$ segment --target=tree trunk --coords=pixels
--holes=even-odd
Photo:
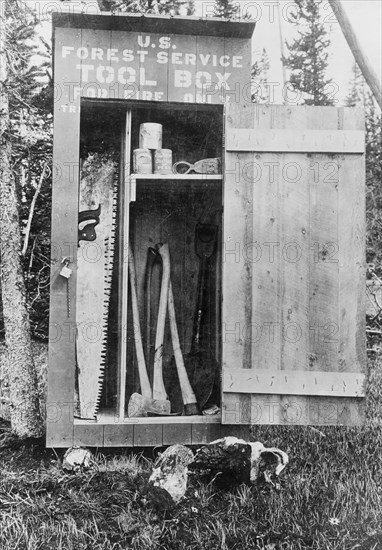
[[[20,437],[35,437],[42,434],[42,422],[39,410],[39,401],[37,387],[37,379],[31,347],[30,324],[26,301],[26,295],[21,260],[21,249],[19,219],[16,189],[10,161],[12,149],[9,133],[10,122],[9,115],[9,100],[7,86],[8,68],[7,70],[5,5],[0,18],[0,263],[0,274],[5,334],[5,340],[8,357],[9,373],[11,424],[13,432]]]
[[[340,0],[328,0],[336,17],[346,40],[359,67],[364,77],[381,109],[382,109],[382,90],[381,83],[369,60],[365,54],[359,42],[348,17],[344,9]]]

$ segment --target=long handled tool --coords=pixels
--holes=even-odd
[[[210,347],[210,343],[207,339],[202,337],[202,322],[205,314],[206,304],[205,298],[207,273],[209,261],[216,249],[218,226],[207,224],[197,224],[195,232],[195,251],[200,260],[199,277],[197,291],[197,302],[194,323],[193,335],[190,353],[186,357],[185,364],[187,372],[196,396],[199,407],[202,409],[207,402],[211,395],[217,375],[219,370],[219,366],[213,355]]]
[[[128,417],[134,417],[147,416],[148,413],[163,415],[170,413],[171,407],[168,400],[153,399],[150,383],[147,373],[143,349],[140,324],[136,287],[136,282],[134,256],[129,246],[129,273],[131,289],[131,295],[134,329],[134,338],[137,358],[139,378],[141,389],[141,394],[133,393],[130,398],[128,406]]]
[[[191,386],[184,363],[183,356],[180,346],[178,331],[177,326],[173,293],[171,280],[170,276],[168,292],[168,308],[171,334],[173,350],[180,387],[182,399],[184,406],[184,414],[188,416],[200,414],[195,394]],[[162,247],[158,249],[162,258],[163,272],[167,270],[171,273],[170,258],[168,247],[166,251]],[[174,411],[174,405],[172,402],[173,409]],[[172,368],[170,372],[174,370]]]
[[[206,405],[216,385],[216,381],[219,377],[219,366],[210,348],[210,342],[203,330],[203,323],[206,309],[205,290],[207,275],[208,263],[215,251],[217,238],[217,226],[205,224],[197,224],[195,235],[195,247],[196,253],[200,260],[199,276],[197,288],[197,298],[194,319],[193,334],[190,352],[184,356],[184,364],[189,382],[196,397],[197,404],[200,410]],[[176,378],[176,370],[173,360],[165,373],[165,381],[173,411],[182,411],[184,401],[182,389]]]
[[[171,405],[168,399],[163,380],[163,346],[165,326],[165,322],[167,307],[169,286],[170,278],[169,261],[163,261],[161,288],[157,324],[154,359],[153,386],[153,397],[154,401],[158,401],[163,404],[164,408],[170,412],[171,410]],[[168,243],[157,245],[157,249],[163,258],[169,258],[169,254]]]
[[[152,331],[151,323],[151,289],[152,271],[155,263],[159,262],[161,258],[159,253],[154,247],[148,247],[145,272],[144,285],[145,311],[144,319],[145,321],[145,355],[147,368],[150,380],[152,379],[151,356],[151,329]]]

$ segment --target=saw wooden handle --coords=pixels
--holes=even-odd
[[[179,161],[174,164],[172,168],[173,173],[178,174],[187,174],[192,171],[197,173],[213,175],[211,174],[218,174],[220,170],[221,162],[221,158],[205,158],[207,159],[202,159],[192,164],[186,161]]]
[[[199,414],[199,412],[196,397],[190,383],[184,363],[183,356],[180,346],[175,310],[173,293],[171,280],[170,279],[168,297],[168,306],[170,326],[173,350],[174,354],[183,401],[185,408],[186,415],[195,414]]]
[[[170,264],[168,243],[157,245],[157,249],[162,258],[162,276],[160,297],[157,324],[155,344],[153,383],[153,400],[167,400],[167,395],[163,380],[163,372],[162,368],[163,364],[163,346],[165,326],[165,322],[167,307],[169,287],[170,277]]]
[[[147,372],[143,348],[139,315],[136,287],[135,265],[133,253],[129,245],[128,256],[129,274],[131,289],[131,295],[134,330],[134,339],[136,351],[140,384],[142,396],[145,400],[152,400],[152,394],[151,387]]]

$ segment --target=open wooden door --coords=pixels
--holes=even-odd
[[[358,109],[324,107],[243,105],[231,103],[226,110],[223,269],[223,371],[222,382],[223,424],[317,424],[354,425],[362,422],[366,360],[365,329],[365,211],[364,121],[363,112]]]

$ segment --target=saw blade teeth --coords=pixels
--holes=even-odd
[[[94,385],[89,384],[89,392],[93,397],[86,402],[90,401],[96,405],[89,412],[96,420],[102,397],[103,383],[106,370],[108,366],[108,335],[110,331],[109,323],[110,301],[112,290],[116,237],[116,233],[119,217],[119,196],[120,180],[116,163],[102,160],[101,164],[103,168],[107,167],[107,172],[101,172],[94,185],[86,175],[81,176],[81,192],[80,199],[84,204],[87,199],[87,193],[90,189],[91,182],[91,197],[97,204],[102,202],[104,205],[101,223],[105,235],[101,241],[104,248],[102,267],[102,279],[98,292],[103,293],[97,305],[100,309],[102,330],[101,340],[97,354],[97,368],[93,369]],[[85,402],[84,395],[80,401]]]

